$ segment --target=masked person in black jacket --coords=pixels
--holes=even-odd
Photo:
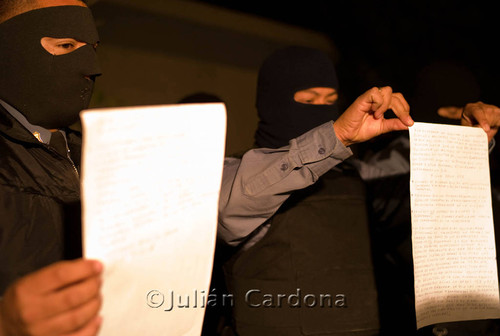
[[[101,304],[100,289],[102,265],[97,261],[79,259],[81,255],[80,192],[79,170],[81,135],[67,127],[78,121],[79,112],[88,107],[95,78],[100,72],[95,49],[98,42],[97,31],[90,11],[85,2],[77,0],[1,0],[0,6],[0,269],[0,335],[57,335],[78,332],[84,335],[95,335],[101,322],[98,313]]]

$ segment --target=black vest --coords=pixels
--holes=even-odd
[[[305,189],[294,192],[269,221],[271,225],[266,235],[246,251],[236,254],[226,265],[225,269],[229,292],[234,298],[234,319],[238,335],[377,335],[379,327],[377,296],[371,256],[370,237],[367,217],[364,185],[355,170],[344,164],[342,170],[337,168],[328,172],[313,185]]]

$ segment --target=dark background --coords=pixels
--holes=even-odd
[[[497,47],[500,30],[494,2],[477,1],[467,2],[436,0],[407,1],[325,0],[294,1],[228,0],[90,0],[102,42],[98,52],[104,75],[97,82],[91,107],[109,107],[176,103],[185,97],[200,92],[213,94],[227,105],[227,133],[226,150],[228,154],[241,152],[251,147],[258,121],[255,106],[257,75],[261,62],[276,48],[289,44],[307,45],[321,48],[333,56],[339,77],[340,87],[340,111],[344,109],[370,87],[390,85],[395,91],[402,92],[411,105],[411,114],[415,121],[440,122],[450,123],[450,120],[435,120],[438,106],[459,105],[479,100],[500,106],[500,85],[497,79],[500,73],[499,53]],[[445,61],[425,72],[421,72],[428,65],[438,61]],[[451,62],[459,62],[460,68],[445,68]]]
[[[351,101],[366,89],[374,85],[391,85],[395,91],[403,92],[409,101],[411,101],[418,73],[422,67],[436,60],[455,60],[463,63],[475,76],[481,88],[480,99],[491,104],[500,104],[500,86],[497,79],[500,72],[499,61],[500,52],[496,51],[500,33],[497,15],[493,1],[489,2],[475,1],[464,2],[437,0],[433,1],[308,1],[284,2],[236,0],[203,0],[203,2],[326,33],[338,49],[340,57],[337,61],[337,68],[340,79],[341,89],[347,101]]]

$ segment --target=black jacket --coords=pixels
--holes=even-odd
[[[68,144],[71,152],[71,159],[60,154],[51,147],[40,142],[24,127],[0,106],[0,297],[9,284],[19,277],[59,260],[81,256],[80,185],[78,169],[81,151],[81,134],[67,129]]]

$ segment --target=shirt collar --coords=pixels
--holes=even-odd
[[[10,114],[29,131],[30,131],[37,140],[43,143],[48,144],[50,141],[51,135],[51,131],[48,130],[40,126],[33,125],[27,120],[25,116],[13,107],[4,101],[0,99],[0,103],[7,111]],[[63,135],[65,135],[64,133],[63,131]]]

